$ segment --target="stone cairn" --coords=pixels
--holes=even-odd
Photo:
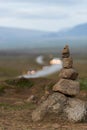
[[[73,96],[77,96],[75,95],[79,94],[80,89],[80,85],[78,81],[76,81],[77,77],[78,77],[78,73],[77,72],[73,67],[73,60],[71,56],[70,57],[70,53],[68,45],[66,45],[63,50],[62,52],[63,64],[63,68],[60,72],[59,77],[60,79],[58,83],[54,86],[53,87],[53,91],[57,91],[62,93],[66,95]]]
[[[53,93],[49,95],[47,99],[40,104],[39,105],[36,109],[36,110],[33,111],[32,116],[32,120],[35,121],[40,121],[49,117],[46,115],[51,114],[52,116],[52,114],[56,116],[55,118],[58,117],[58,119],[62,119],[63,120],[76,122],[83,121],[87,121],[87,102],[84,101],[77,98],[76,96],[79,94],[80,90],[80,85],[78,81],[76,79],[78,78],[78,74],[76,70],[73,67],[73,60],[71,56],[70,55],[69,47],[66,45],[63,50],[62,52],[63,64],[63,68],[60,72],[59,77],[60,78],[58,82],[53,86]]]

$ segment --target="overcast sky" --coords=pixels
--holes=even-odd
[[[79,24],[87,22],[87,0],[0,0],[0,26],[8,27],[12,27],[21,28],[38,30],[51,31],[58,31],[62,29],[72,27]]]

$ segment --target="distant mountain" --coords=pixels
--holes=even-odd
[[[16,28],[12,28],[0,27],[0,39],[2,37],[6,38],[4,37],[10,38],[8,37],[12,38],[10,37],[15,38],[31,38],[36,37],[34,38],[39,37],[40,37],[45,34],[46,34],[46,32],[35,30],[21,29]]]
[[[73,28],[66,32],[66,35],[72,36],[76,36],[74,37],[79,36],[87,36],[87,23],[85,24],[83,24],[76,26]]]
[[[33,45],[28,43],[32,43],[30,42],[34,41],[37,39],[40,39],[45,35],[48,33],[46,32],[34,30],[20,29],[14,28],[10,28],[0,27],[0,47],[5,48],[3,47],[8,48],[12,48],[16,47],[14,48],[21,47],[19,48],[23,47],[21,48],[28,46],[26,45],[30,46],[28,45],[32,46]]]
[[[71,37],[69,38],[74,37],[87,37],[87,23],[83,24],[81,24],[69,29],[64,30],[54,33],[52,33],[48,36],[59,37],[63,37],[61,38],[66,37]]]
[[[57,32],[46,32],[34,30],[21,29],[11,28],[0,27],[0,49],[9,48],[35,48],[51,46],[57,46],[61,43],[62,44],[66,44],[64,43],[70,41],[72,44],[78,41],[72,41],[72,39],[79,40],[81,42],[80,38],[81,39],[84,40],[85,45],[86,43],[86,39],[83,39],[87,37],[87,22],[86,24],[82,24],[74,27],[72,28]]]

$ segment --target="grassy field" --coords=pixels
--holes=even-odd
[[[10,52],[0,53],[0,80],[11,79],[16,77],[22,74],[25,74],[28,70],[33,69],[37,70],[42,68],[42,65],[37,64],[35,60],[38,55],[43,55],[45,56],[45,60],[48,62],[50,54],[51,54],[51,52],[50,50],[48,54],[47,52],[40,54],[42,53],[37,52],[29,53],[30,52],[25,53],[21,52],[22,53],[15,52],[17,53]],[[86,52],[82,53],[78,52],[79,53],[74,53],[73,51],[72,55],[74,62],[74,68],[76,68],[79,74],[79,78],[81,82],[82,85],[82,81],[84,83],[86,87],[87,73],[87,56]],[[46,78],[53,79],[58,79],[58,72],[56,72],[56,73],[46,77]],[[54,57],[59,55],[60,59],[61,58],[60,54],[57,54],[57,52],[55,53],[52,53],[52,54]],[[55,50],[53,51],[55,52]]]
[[[15,55],[17,54],[12,55],[14,54],[7,55],[9,54],[5,55],[0,55],[0,80],[9,79],[7,78],[12,78],[16,77],[25,73],[30,69],[39,69],[42,67],[36,63],[35,58],[38,56],[33,54],[28,53],[30,54],[19,54]]]

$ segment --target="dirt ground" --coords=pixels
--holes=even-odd
[[[1,108],[0,106],[0,130],[87,130],[87,124],[85,123],[79,123],[73,124],[61,122],[61,123],[57,121],[59,120],[54,119],[56,120],[49,120],[49,116],[48,119],[47,117],[45,121],[39,122],[36,123],[31,120],[31,114],[33,110],[34,109],[29,109],[28,107],[26,108],[21,108],[21,106],[17,108],[13,108],[13,109],[8,107],[8,108],[2,106]]]
[[[16,99],[12,99],[11,98],[11,102],[14,102],[10,104],[10,103],[6,105],[4,102],[2,105],[1,103],[0,110],[0,130],[87,130],[87,124],[85,123],[74,123],[76,124],[72,123],[73,124],[69,123],[63,122],[62,121],[58,121],[58,119],[57,118],[53,119],[48,116],[47,118],[40,122],[33,122],[31,118],[31,114],[34,109],[35,109],[37,105],[34,104],[24,103],[24,100]],[[5,103],[5,97],[4,99],[3,99]],[[10,100],[10,99],[8,99],[9,102]],[[7,102],[7,98],[6,100]]]
[[[37,85],[32,87],[28,89],[29,88],[24,88],[19,91],[19,90],[13,88],[7,89],[5,89],[4,93],[0,94],[0,130],[87,130],[87,123],[71,123],[64,121],[58,120],[57,117],[50,117],[48,114],[47,116],[43,121],[39,122],[33,122],[31,118],[31,115],[33,111],[39,104],[38,102],[45,93],[45,90],[43,86],[50,83],[48,79],[45,84],[44,80],[44,79],[39,80],[35,81],[35,84],[38,84],[38,87]],[[32,94],[36,96],[36,102],[29,102],[28,99]],[[79,96],[80,97],[84,97],[82,98],[87,99],[87,92],[81,92]],[[44,82],[45,85],[42,84]]]

